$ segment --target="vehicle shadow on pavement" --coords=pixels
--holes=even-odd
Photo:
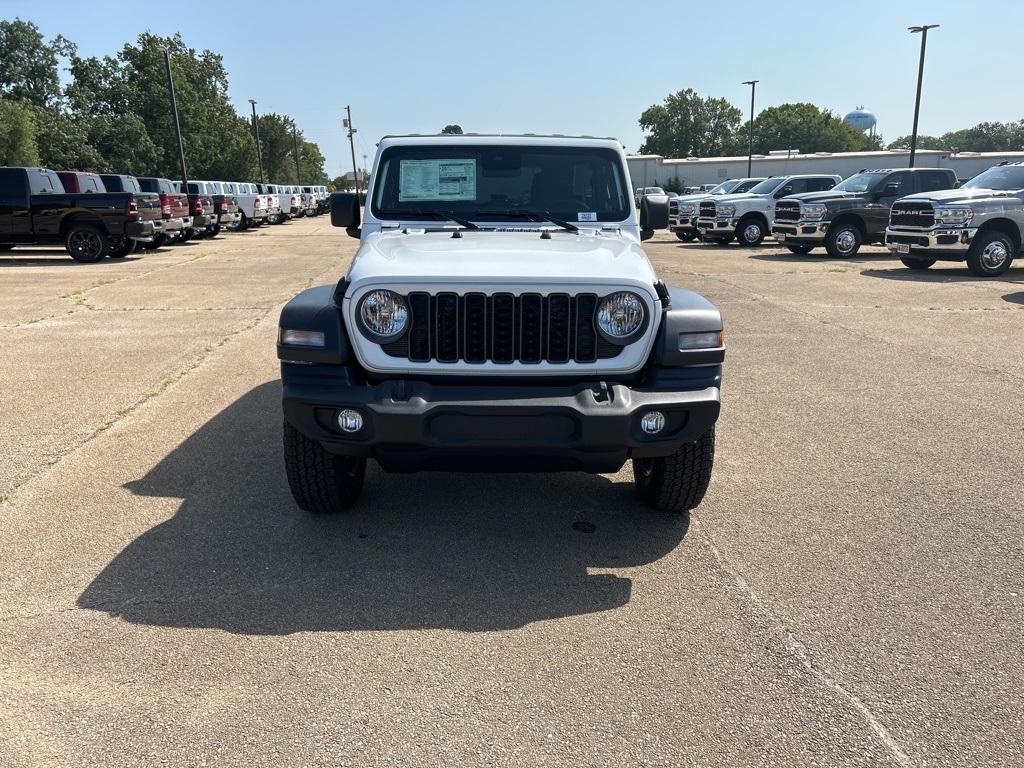
[[[1024,305],[1024,291],[1019,292],[1010,293],[1003,296],[1003,298],[1006,302]]]
[[[795,263],[815,263],[834,262],[840,264],[847,264],[868,263],[876,261],[894,261],[893,257],[888,254],[859,254],[850,258],[834,258],[830,256],[822,249],[820,253],[816,251],[806,254],[778,253],[754,254],[748,258],[764,261]]]
[[[860,273],[865,276],[893,280],[939,283],[982,283],[987,279],[1015,282],[1016,278],[1024,277],[1024,271],[1011,269],[998,278],[979,278],[972,275],[964,264],[954,264],[946,268],[938,267],[932,267],[926,270],[912,270],[901,266],[896,268],[887,270],[879,269],[867,269]]]
[[[652,562],[672,551],[688,532],[688,518],[652,514],[634,498],[631,484],[579,473],[538,475],[429,473],[388,476],[371,464],[363,495],[354,512],[327,517],[309,515],[295,507],[287,487],[281,450],[280,381],[257,386],[194,433],[143,477],[125,486],[136,495],[183,498],[176,515],[133,540],[90,584],[77,600],[78,607],[107,612],[133,623],[171,627],[216,628],[240,634],[282,634],[305,631],[383,630],[443,628],[467,631],[505,630],[537,621],[617,609],[630,601],[632,579],[587,569],[632,567]]]
[[[0,253],[0,268],[7,267],[33,267],[44,266],[81,267],[112,266],[138,260],[142,256],[138,255],[114,259],[106,258],[96,262],[82,264],[74,260],[63,250],[58,251],[34,250],[23,249],[15,251],[13,256],[7,253]],[[31,254],[25,257],[20,254]]]

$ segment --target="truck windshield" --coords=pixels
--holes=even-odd
[[[485,218],[489,214],[513,215],[517,211],[543,212],[554,218],[574,222],[621,221],[629,217],[631,206],[623,165],[617,151],[598,147],[450,145],[397,146],[386,149],[380,158],[372,201],[373,214],[382,219],[431,219],[440,214],[454,214],[467,218]]]
[[[752,187],[748,190],[750,194],[771,194],[777,189],[786,181],[787,177],[777,177],[766,179]]]
[[[1000,190],[1007,191],[1024,189],[1024,166],[997,166],[987,170],[965,183],[962,188]]]
[[[834,191],[861,193],[866,192],[876,186],[880,181],[888,176],[888,172],[867,172],[856,174],[844,180],[831,189]]]

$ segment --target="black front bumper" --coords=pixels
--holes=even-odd
[[[630,458],[668,455],[707,432],[718,419],[721,394],[717,385],[679,391],[634,388],[620,383],[582,382],[553,385],[438,384],[401,380],[361,385],[347,383],[347,377],[318,375],[319,366],[303,366],[285,362],[282,368],[284,417],[289,423],[332,453],[372,457],[389,471],[444,470],[530,471],[577,470],[606,473],[616,471]],[[343,409],[355,409],[363,416],[363,426],[357,433],[345,434],[337,425],[337,415]],[[652,409],[664,413],[667,424],[659,435],[646,435],[639,424],[643,415]]]

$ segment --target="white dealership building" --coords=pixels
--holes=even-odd
[[[784,150],[766,155],[753,155],[751,176],[758,177],[819,173],[838,174],[845,178],[865,168],[900,168],[909,166],[909,150],[801,154],[798,150]],[[685,187],[719,183],[725,179],[747,177],[747,156],[671,159],[656,155],[633,155],[627,157],[632,187],[663,186],[673,181]],[[963,152],[954,153],[938,150],[917,150],[914,166],[952,168],[960,180],[966,180],[991,167],[1005,161],[1024,161],[1024,152],[989,153]]]

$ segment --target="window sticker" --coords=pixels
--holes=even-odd
[[[597,222],[597,212],[578,212],[577,217],[578,222]]]
[[[443,159],[409,160],[402,159],[400,163],[399,202],[428,201],[463,201],[476,199],[476,183],[477,171],[475,159]]]

